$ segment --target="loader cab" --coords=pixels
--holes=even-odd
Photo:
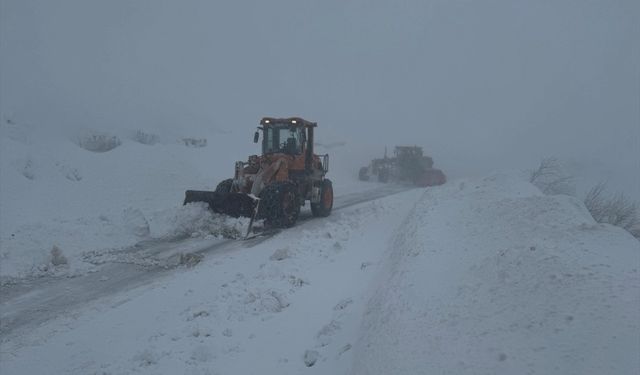
[[[276,124],[278,125],[264,127],[263,132],[263,137],[262,148],[263,154],[280,153],[294,155],[301,154],[305,136],[303,130],[299,127],[294,127],[283,124]]]
[[[258,129],[262,131],[262,155],[281,153],[295,156],[297,155],[312,156],[313,152],[313,128],[317,125],[300,118],[287,118],[283,119],[269,118],[263,118]],[[257,131],[254,140],[256,143],[259,139],[259,134]]]

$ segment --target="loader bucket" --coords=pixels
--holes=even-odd
[[[217,213],[228,215],[234,217],[245,217],[254,218],[259,200],[247,194],[239,193],[223,193],[212,191],[206,191],[186,190],[185,195],[184,204],[195,202],[206,202],[211,210]]]

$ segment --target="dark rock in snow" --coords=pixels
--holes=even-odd
[[[314,350],[307,350],[305,353],[304,358],[304,362],[307,367],[311,367],[316,363],[319,356],[318,352]]]

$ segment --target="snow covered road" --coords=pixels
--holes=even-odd
[[[91,261],[105,264],[94,269],[89,273],[74,277],[63,277],[48,276],[32,278],[13,284],[9,283],[0,286],[0,335],[5,340],[13,335],[29,329],[55,317],[72,314],[74,310],[94,300],[135,288],[167,275],[176,267],[183,266],[192,259],[196,262],[200,261],[201,256],[217,255],[255,247],[272,236],[268,235],[243,241],[230,239],[210,238],[190,238],[167,241],[153,240],[137,244],[131,247],[106,254],[101,254]],[[338,212],[349,207],[407,190],[407,187],[392,185],[380,185],[374,189],[365,191],[335,196],[334,212]],[[312,218],[308,209],[302,212],[300,223],[294,231],[305,228],[304,222]]]
[[[389,238],[422,193],[419,188],[387,197],[362,203],[363,196],[345,196],[336,202],[336,210],[329,218],[307,221],[251,248],[245,248],[246,242],[235,241],[211,251],[196,267],[176,267],[170,272],[147,272],[148,280],[135,279],[139,287],[110,294],[97,280],[86,289],[99,288],[107,295],[98,300],[79,302],[77,308],[43,324],[29,323],[3,338],[0,362],[3,372],[18,374],[36,373],[111,374],[138,372],[153,374],[216,374],[255,373],[257,369],[266,374],[296,374],[306,370],[326,374],[326,366],[316,366],[322,362],[338,369],[348,367],[352,344],[366,297],[366,290],[384,252]],[[383,195],[395,192],[386,189],[376,194]],[[125,264],[123,270],[134,270],[133,266]]]

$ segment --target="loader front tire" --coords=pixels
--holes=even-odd
[[[316,203],[311,203],[311,209],[313,216],[318,217],[325,217],[330,215],[333,205],[333,195],[332,182],[328,179],[324,179],[321,183],[320,202]]]
[[[289,181],[283,181],[281,182],[275,182],[265,187],[260,194],[260,201],[258,217],[264,219],[266,224],[273,227],[282,228],[292,227],[297,221],[300,211],[300,204],[299,193],[296,185]]]
[[[233,179],[228,179],[224,180],[218,184],[215,190],[218,193],[230,193],[233,183]]]

